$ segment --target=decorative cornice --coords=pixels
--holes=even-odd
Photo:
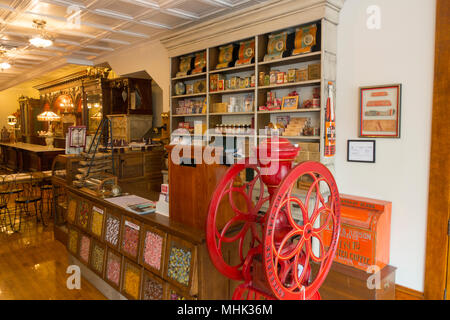
[[[32,87],[35,89],[42,91],[61,86],[67,84],[83,80],[92,79],[99,79],[106,78],[110,70],[109,68],[102,68],[88,67],[87,69],[73,74],[68,75],[64,77],[39,85]],[[80,82],[80,87],[82,84]]]
[[[160,40],[168,50],[171,57],[184,54],[209,47],[216,46],[227,42],[231,37],[236,40],[291,27],[298,25],[300,21],[312,21],[325,19],[337,25],[339,22],[339,13],[344,4],[345,0],[273,0],[262,4],[241,10],[235,12],[197,25],[172,34]]]

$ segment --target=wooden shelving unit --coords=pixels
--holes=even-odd
[[[171,126],[173,131],[178,127],[178,123],[188,121],[202,121],[208,130],[206,134],[206,140],[211,141],[221,137],[241,137],[249,139],[253,145],[257,145],[261,139],[266,138],[266,133],[261,131],[271,122],[276,123],[278,117],[290,116],[290,118],[305,117],[310,118],[314,128],[319,128],[319,136],[279,136],[288,139],[295,144],[306,142],[320,144],[320,161],[327,165],[333,165],[335,158],[324,158],[325,110],[328,92],[327,85],[329,81],[336,82],[336,44],[337,32],[336,25],[324,18],[316,21],[306,21],[298,26],[318,23],[317,45],[313,48],[313,52],[269,61],[263,61],[267,51],[268,38],[270,34],[283,30],[274,30],[270,33],[263,34],[250,38],[236,40],[228,43],[238,43],[244,40],[255,39],[255,59],[249,64],[215,70],[219,60],[219,46],[203,49],[206,53],[206,72],[190,76],[176,77],[181,56],[172,57],[171,70]],[[259,83],[259,72],[268,73],[273,70],[285,72],[293,68],[298,69],[306,67],[310,64],[320,64],[321,70],[320,79],[274,84],[264,86]],[[304,100],[311,99],[313,88],[320,88],[320,108],[301,108],[293,110],[259,110],[259,106],[266,105],[267,92],[274,92],[277,98],[281,99],[292,91],[297,91],[299,95],[299,106],[301,106]],[[243,77],[255,76],[255,82],[254,87],[217,91],[210,91],[210,76],[219,74],[227,80],[234,76]],[[244,98],[250,94],[253,98],[253,112],[213,112],[212,105],[219,102],[227,103],[231,97]],[[179,99],[206,100],[206,112],[201,114],[175,114]],[[247,135],[243,134],[216,134],[214,130],[217,124],[253,124],[256,134]],[[201,94],[181,95],[176,96],[174,89],[177,82],[192,83],[199,80],[206,80],[206,92]]]

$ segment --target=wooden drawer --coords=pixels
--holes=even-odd
[[[124,155],[120,157],[120,179],[124,179],[135,178],[140,177],[144,175],[144,170],[143,155],[144,154],[140,153],[135,155]]]

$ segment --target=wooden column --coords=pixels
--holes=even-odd
[[[448,226],[450,207],[450,114],[449,110],[450,100],[450,0],[437,0],[436,27],[435,61],[434,96],[433,106],[431,154],[430,165],[429,192],[426,258],[425,267],[425,282],[424,291],[425,299],[443,299],[446,282],[448,246]]]

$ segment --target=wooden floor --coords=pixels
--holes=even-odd
[[[68,261],[66,248],[58,241],[54,240],[53,225],[44,228],[41,224],[37,225],[36,220],[32,219],[23,224],[20,233],[14,233],[8,228],[0,227],[0,300],[94,300],[107,299],[89,283],[82,278],[80,290],[69,290],[66,286]]]

